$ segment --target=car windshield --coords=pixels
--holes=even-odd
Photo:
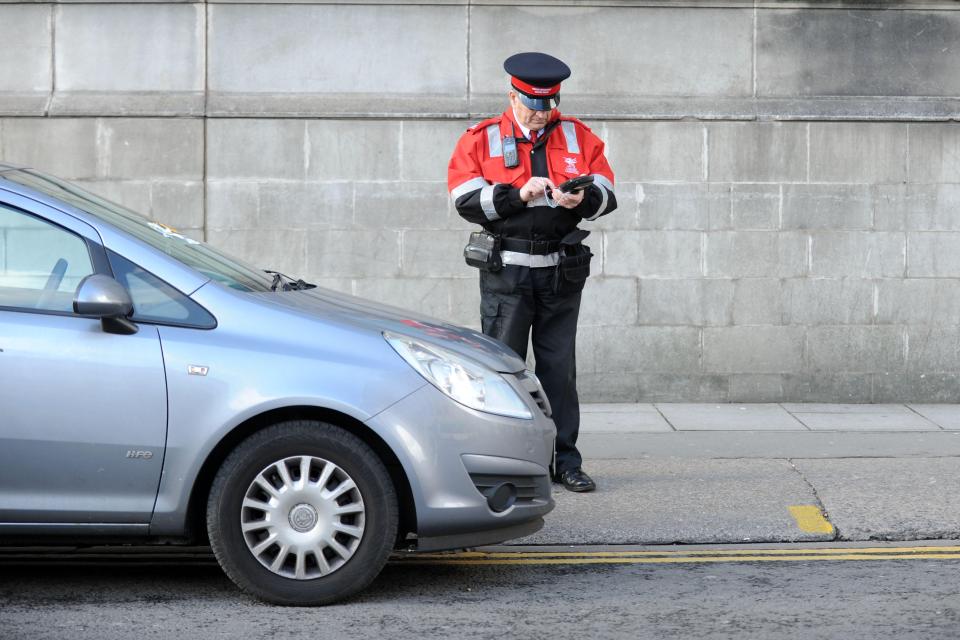
[[[30,188],[67,203],[116,227],[194,269],[204,275],[226,286],[243,291],[271,291],[272,278],[266,272],[228,255],[202,242],[192,239],[161,223],[150,221],[139,214],[88,192],[70,183],[30,170],[20,170],[3,173],[3,178]]]

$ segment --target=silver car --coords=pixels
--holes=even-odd
[[[225,572],[243,589],[271,603],[304,605],[328,603],[359,591],[376,577],[394,549],[442,550],[500,542],[535,532],[553,506],[549,474],[555,430],[540,383],[513,351],[475,331],[310,285],[302,280],[254,268],[211,247],[57,179],[28,169],[0,165],[0,543],[100,543],[104,542],[209,543]]]

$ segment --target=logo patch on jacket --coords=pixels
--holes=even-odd
[[[576,164],[578,159],[574,157],[563,157],[564,161],[566,165],[564,172],[575,175],[579,174]]]

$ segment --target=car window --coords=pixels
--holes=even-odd
[[[201,328],[212,328],[216,326],[216,319],[197,303],[151,273],[109,249],[107,253],[115,277],[130,293],[134,308],[133,321],[158,323]]]
[[[81,279],[95,272],[86,241],[70,231],[21,211],[0,205],[0,306],[54,312],[71,312],[74,293]]]

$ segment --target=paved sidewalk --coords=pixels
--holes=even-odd
[[[692,431],[941,431],[947,430],[960,431],[960,404],[831,404],[809,403],[752,404],[666,403],[649,404],[587,404],[582,406],[582,433],[614,433]]]
[[[929,457],[960,456],[960,404],[763,404],[655,403],[651,404],[583,404],[579,447],[587,459],[625,459],[659,457],[741,458]]]

